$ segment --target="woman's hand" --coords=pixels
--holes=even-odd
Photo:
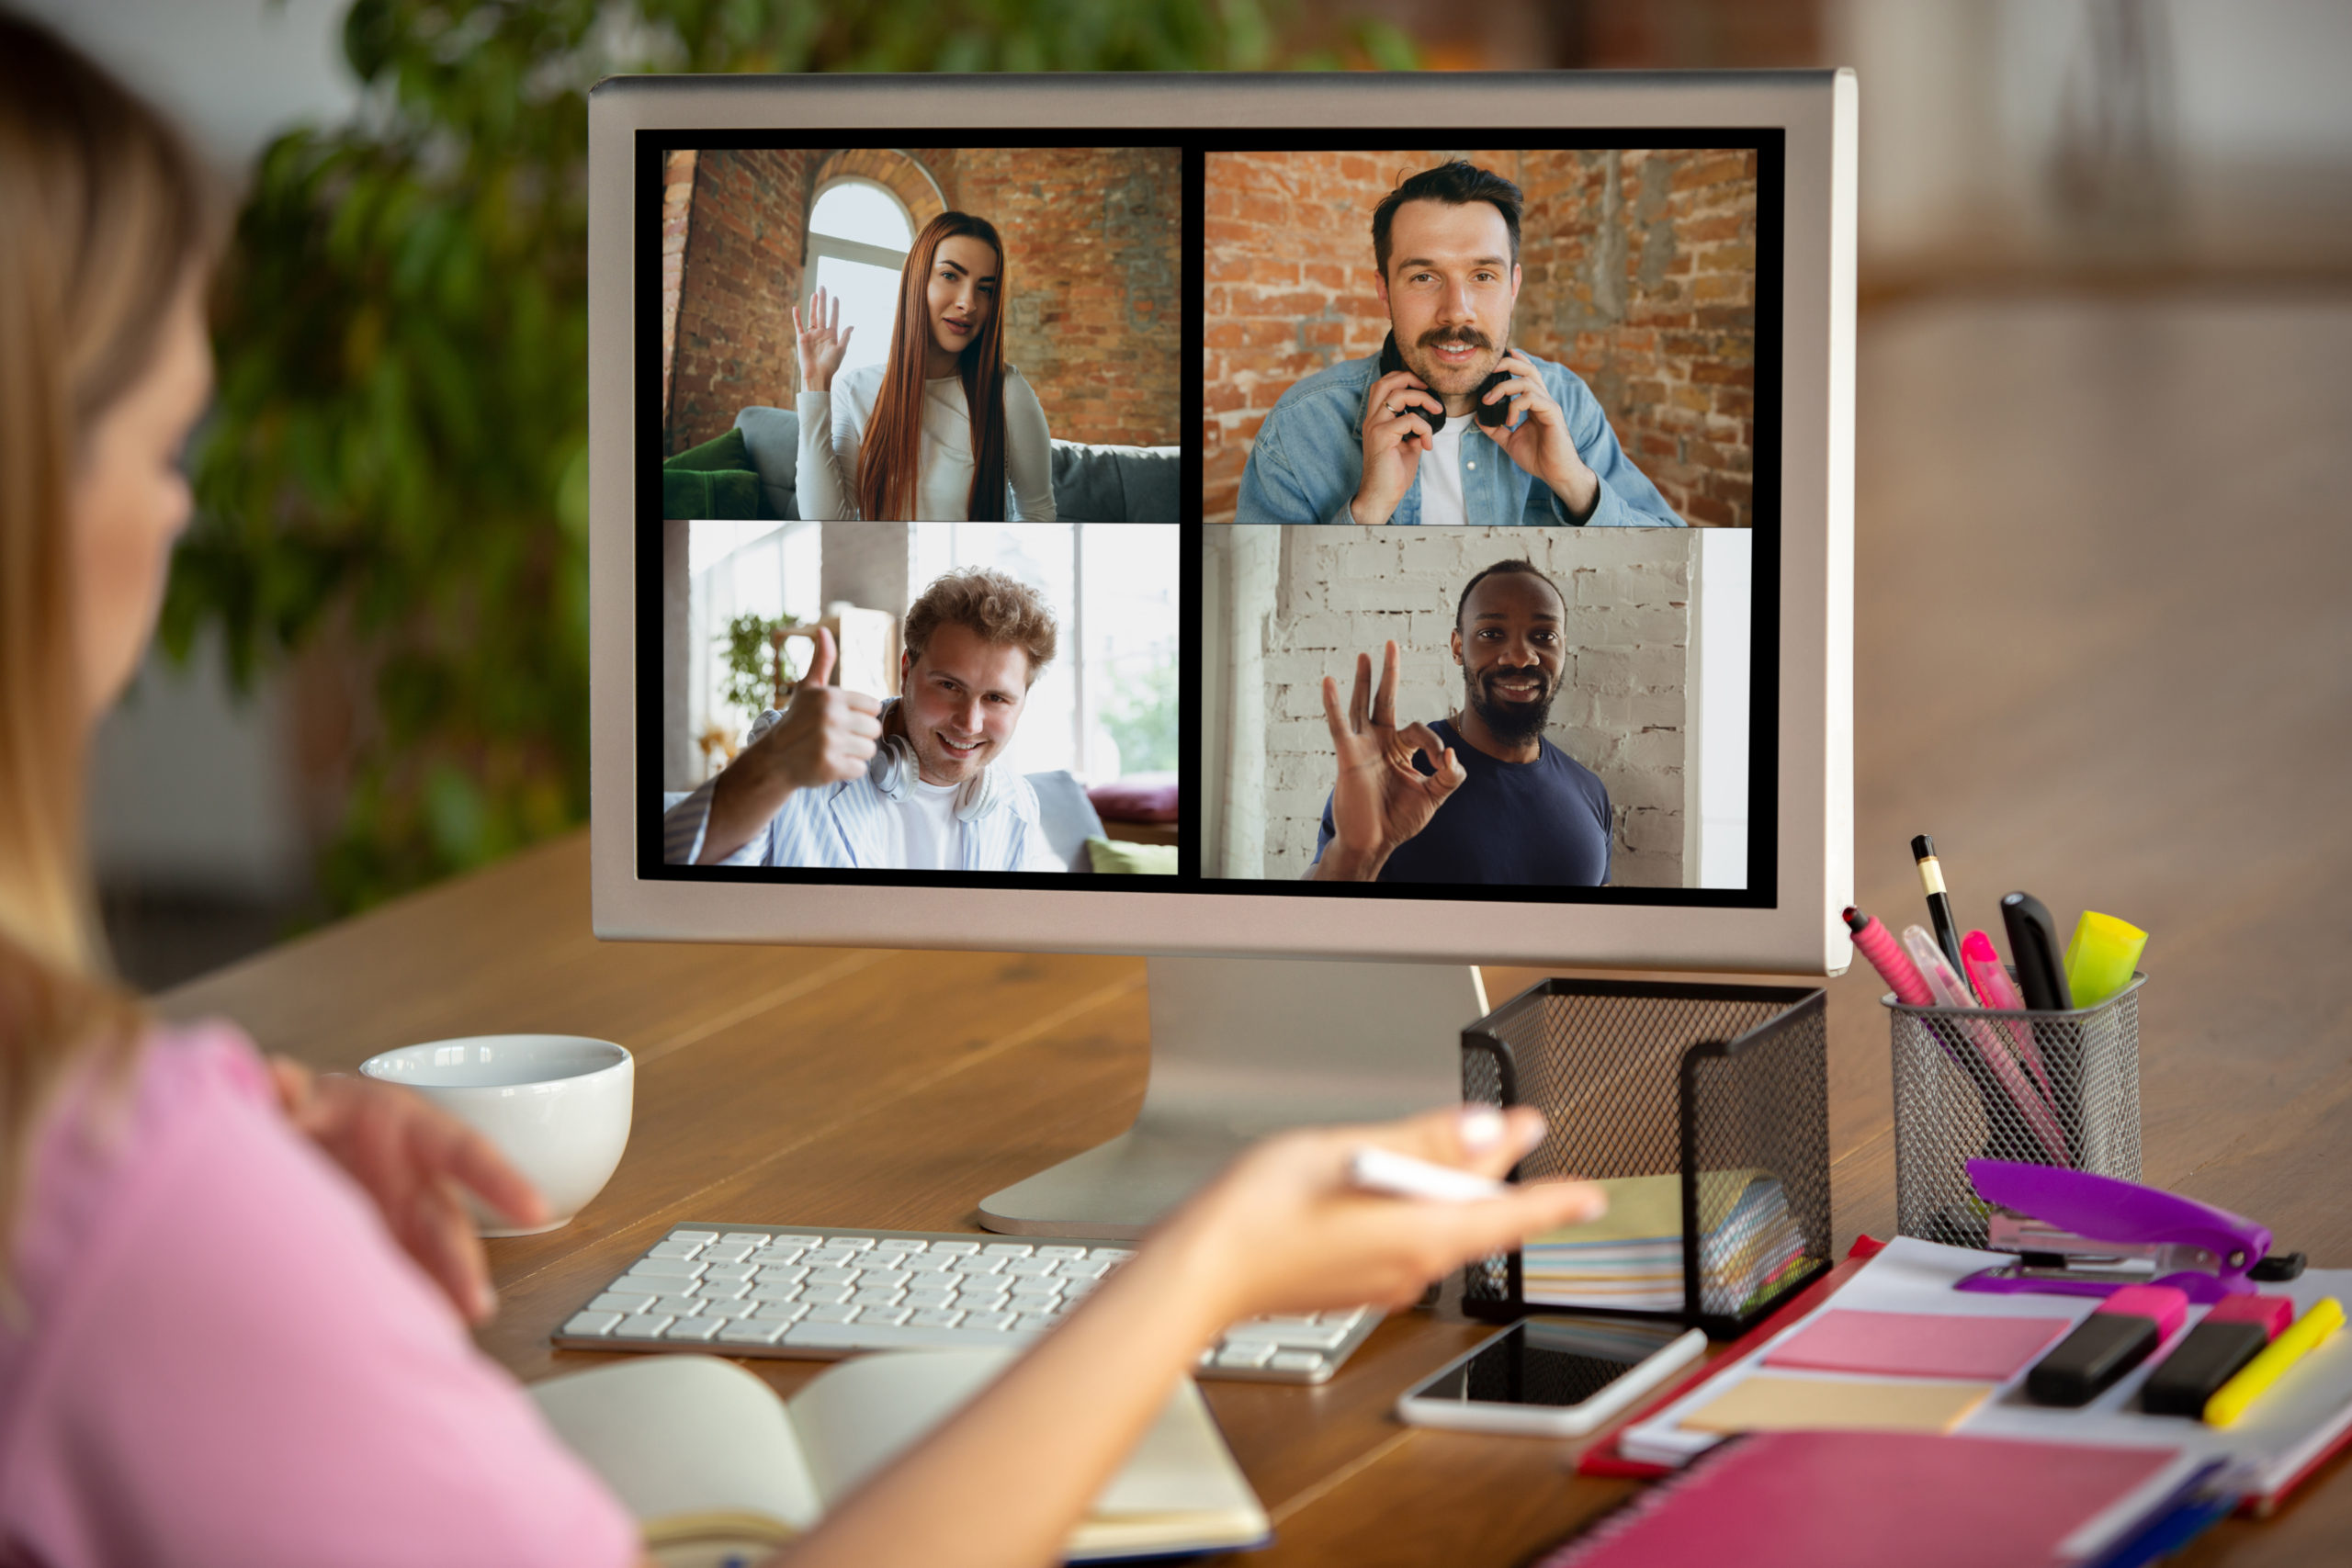
[[[376,1202],[395,1239],[447,1293],[469,1323],[486,1322],[496,1309],[481,1240],[459,1191],[469,1188],[492,1209],[521,1226],[542,1223],[547,1216],[545,1200],[486,1138],[413,1092],[397,1086],[345,1074],[313,1075],[306,1066],[284,1057],[271,1057],[269,1066],[284,1108],[292,1124],[320,1145]]]
[[[1190,1260],[1186,1277],[1211,1298],[1222,1323],[1267,1313],[1300,1313],[1363,1304],[1408,1305],[1430,1283],[1472,1258],[1511,1248],[1531,1234],[1596,1218],[1606,1209],[1605,1195],[1589,1182],[1556,1181],[1522,1185],[1504,1197],[1462,1204],[1363,1193],[1348,1180],[1350,1157],[1371,1145],[1498,1179],[1543,1139],[1544,1121],[1533,1110],[1464,1106],[1383,1125],[1302,1130],[1280,1135],[1255,1146],[1167,1223],[1163,1244],[1182,1250]]]
[[[801,390],[829,392],[833,376],[841,367],[854,328],[841,329],[839,297],[831,298],[829,316],[827,290],[820,287],[812,297],[806,326],[798,308],[793,308],[792,316],[797,344]]]

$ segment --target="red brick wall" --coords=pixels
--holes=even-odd
[[[955,205],[995,223],[1009,251],[1006,355],[1036,386],[1055,437],[1093,443],[1170,446],[1179,442],[1182,309],[1181,153],[1173,148],[965,149],[958,155],[953,188]]]
[[[665,155],[662,243],[662,405],[666,412],[670,403],[675,333],[683,281],[685,243],[689,226],[696,154],[693,150],[672,150]]]
[[[1755,177],[1751,156],[1705,152],[1466,152],[1459,154],[1512,179],[1523,188],[1521,291],[1513,320],[1516,344],[1572,367],[1592,385],[1621,442],[1688,522],[1743,525],[1750,521]],[[1374,286],[1371,210],[1399,178],[1456,155],[1451,149],[1359,152],[1214,153],[1207,156],[1204,400],[1204,515],[1229,521],[1251,438],[1283,390],[1326,364],[1375,354],[1388,326]]]
[[[802,269],[808,176],[823,153],[798,150],[705,150],[698,156],[682,276],[673,362],[668,452],[679,452],[725,433],[741,407],[751,404],[793,405],[797,373],[797,349],[790,319]]]
[[[674,221],[683,232],[674,289],[665,250],[664,346],[670,452],[723,434],[744,404],[792,405],[797,380],[789,310],[800,293],[806,213],[815,186],[839,174],[877,178],[901,195],[920,226],[945,204],[989,218],[1008,245],[1007,356],[1037,388],[1055,437],[1089,442],[1169,446],[1180,441],[1181,160],[1174,149],[962,149],[705,152],[683,173],[692,183],[691,209],[673,217],[665,190],[665,246]]]

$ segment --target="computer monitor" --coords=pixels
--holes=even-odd
[[[1430,1104],[1456,1093],[1455,1035],[1482,1009],[1472,964],[1838,973],[1851,881],[1850,649],[1854,85],[1848,73],[1687,75],[613,79],[591,97],[593,918],[603,937],[1138,953],[1152,957],[1153,1083],[1135,1134],[981,1205],[989,1225],[1042,1234],[1136,1230],[1251,1132]],[[895,738],[873,770],[820,767],[808,738],[851,690]],[[1434,148],[1395,151],[1396,125],[1432,126]]]

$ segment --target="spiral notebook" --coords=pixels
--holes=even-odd
[[[2005,1568],[2111,1562],[2145,1531],[2177,1517],[2220,1461],[2178,1450],[1905,1434],[1805,1431],[1765,1433],[1724,1445],[1679,1475],[1645,1492],[1541,1562],[1538,1568]]]

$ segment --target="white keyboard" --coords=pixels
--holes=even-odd
[[[688,1224],[675,1227],[569,1319],[551,1337],[560,1348],[624,1350],[707,1348],[739,1356],[831,1359],[877,1349],[1018,1345],[1045,1333],[1133,1252],[1111,1241],[1018,1241],[984,1235]],[[1235,1325],[1200,1359],[1202,1377],[1303,1383],[1324,1382],[1374,1328],[1382,1315],[1371,1307],[1302,1316],[1256,1319]]]

